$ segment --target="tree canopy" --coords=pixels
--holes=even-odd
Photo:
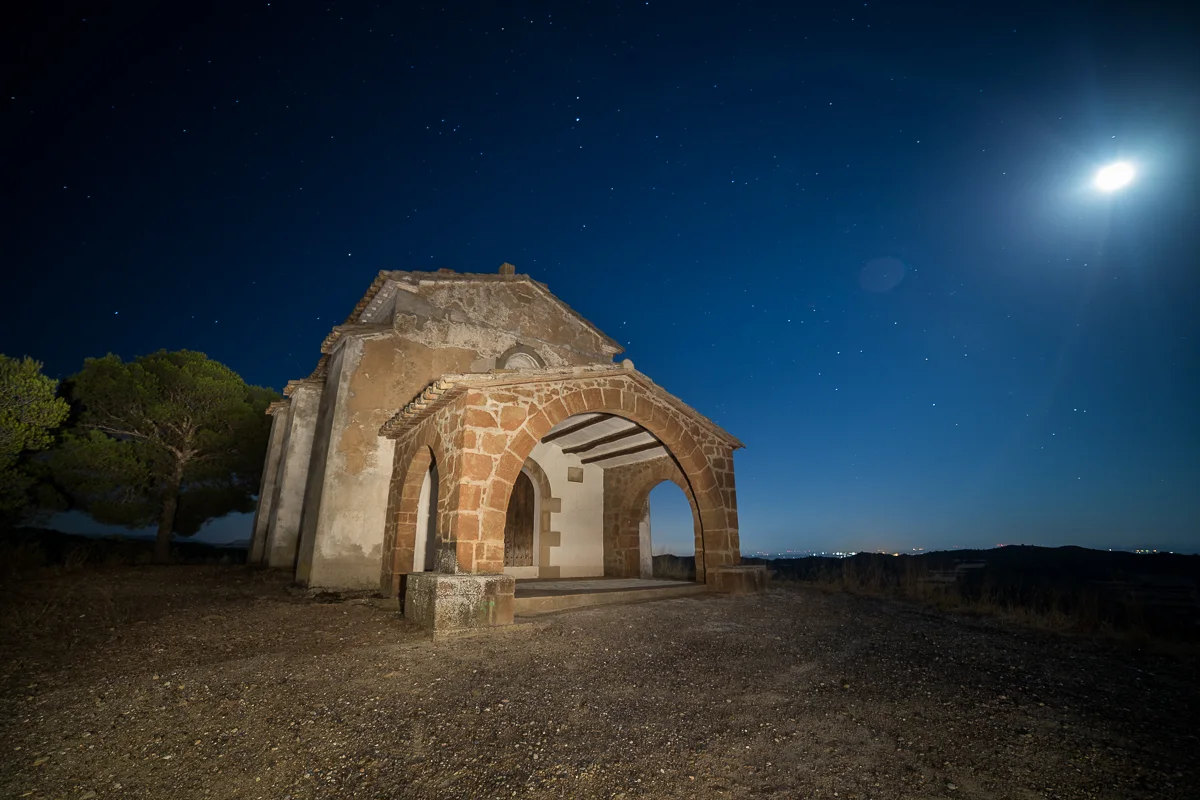
[[[271,423],[264,410],[279,396],[271,390],[246,384],[235,371],[194,351],[161,351],[126,362],[114,355],[87,360],[82,370],[67,382],[68,393],[78,412],[77,421],[52,459],[53,471],[74,504],[102,522],[140,528],[157,522],[156,558],[167,559],[172,534],[193,535],[205,522],[231,512],[253,510]]]
[[[42,374],[42,364],[28,357],[20,360],[0,355],[0,522],[9,523],[17,519],[29,505],[29,492],[35,481],[33,470],[26,459],[29,453],[44,450],[54,443],[54,432],[68,417],[69,407],[66,401],[56,396],[57,381]]]

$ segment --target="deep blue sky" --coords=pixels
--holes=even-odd
[[[1018,3],[481,3],[445,5],[270,2],[206,5],[77,6],[57,16],[25,16],[4,33],[5,312],[0,320],[0,352],[38,357],[55,376],[71,374],[87,356],[191,347],[229,364],[253,382],[275,386],[310,372],[327,329],[343,320],[379,269],[490,271],[511,260],[624,344],[637,367],[745,441],[737,458],[743,549],[979,546],[1005,542],[1200,548],[1200,218],[1200,54],[1184,4]],[[1096,168],[1119,157],[1135,163],[1139,175],[1125,191],[1103,196],[1090,186]]]

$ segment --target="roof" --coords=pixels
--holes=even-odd
[[[625,375],[657,398],[686,416],[698,422],[717,438],[734,449],[741,449],[745,445],[714,422],[656,384],[647,376],[633,368],[631,361],[623,364],[600,364],[568,368],[510,371],[498,370],[486,373],[451,374],[443,376],[430,384],[401,410],[381,426],[380,435],[390,438],[397,438],[438,409],[474,388],[497,388],[522,384]]]

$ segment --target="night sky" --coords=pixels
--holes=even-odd
[[[941,547],[1013,543],[1200,548],[1200,51],[1186,3],[651,3],[260,3],[79,6],[51,18],[42,3],[4,27],[4,289],[0,352],[37,357],[59,378],[107,351],[129,358],[161,348],[195,348],[270,387],[310,373],[328,329],[343,320],[381,268],[493,272],[503,260],[532,275],[624,346],[639,369],[747,443],[736,457],[743,550]],[[1119,159],[1136,167],[1133,183],[1108,195],[1092,186],[1096,169]],[[248,520],[239,519],[228,537],[249,538]]]

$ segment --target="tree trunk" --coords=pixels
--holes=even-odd
[[[156,537],[154,558],[157,563],[165,563],[169,562],[171,544],[182,479],[183,467],[179,465],[166,488]]]

